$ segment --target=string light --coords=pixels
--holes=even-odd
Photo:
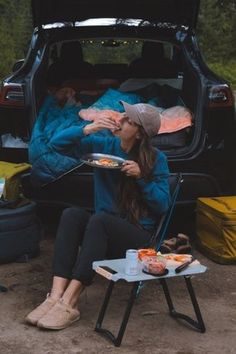
[[[107,44],[110,43],[110,45],[115,46],[117,46],[121,44],[124,45],[131,45],[138,44],[141,42],[138,40],[129,41],[125,40],[110,40],[112,39],[103,40],[97,41],[99,40],[90,40],[86,39],[88,40],[81,40],[81,43],[86,44],[99,44],[99,43],[103,45],[107,43]]]

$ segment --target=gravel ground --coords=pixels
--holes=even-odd
[[[0,330],[0,354],[76,354],[115,353],[192,354],[202,353],[227,354],[235,353],[236,311],[236,298],[235,265],[221,265],[214,263],[203,256],[195,250],[194,253],[202,263],[209,267],[205,274],[194,277],[192,282],[195,289],[206,327],[206,333],[202,334],[182,323],[170,318],[162,291],[158,282],[150,282],[142,291],[134,306],[121,347],[117,348],[94,331],[94,326],[107,284],[106,280],[99,276],[96,277],[94,285],[88,288],[81,298],[81,320],[63,331],[47,331],[32,327],[24,323],[24,316],[39,303],[43,300],[49,288],[51,280],[51,267],[54,239],[49,237],[42,242],[41,255],[27,263],[13,263],[0,266],[0,281],[10,289],[7,293],[0,293],[0,311],[1,315]],[[105,325],[115,331],[119,322],[129,291],[129,285],[124,282],[119,282],[116,287]],[[170,284],[176,309],[191,315],[192,309],[182,279],[172,279]]]

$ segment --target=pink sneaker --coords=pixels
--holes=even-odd
[[[33,325],[37,325],[37,323],[41,317],[42,317],[54,306],[57,301],[57,300],[50,297],[50,294],[47,294],[46,300],[32,311],[26,316],[25,321]]]
[[[69,305],[64,303],[62,299],[60,299],[37,323],[37,327],[56,330],[64,329],[73,323],[74,322],[79,320],[80,318],[80,312],[76,309],[73,308]]]

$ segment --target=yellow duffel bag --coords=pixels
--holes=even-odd
[[[225,197],[202,198],[198,198],[197,202],[196,219],[197,244],[202,252],[203,253],[215,262],[223,264],[232,263],[236,263],[236,196],[223,196]]]
[[[13,201],[18,199],[21,193],[21,188],[20,175],[24,172],[25,172],[31,168],[31,165],[27,163],[14,163],[2,161],[0,161],[0,177],[4,184],[3,189],[3,198],[8,201]]]

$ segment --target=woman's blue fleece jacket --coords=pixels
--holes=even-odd
[[[83,127],[71,127],[60,132],[52,138],[50,144],[52,148],[63,154],[81,157],[84,154],[93,152],[100,153],[109,154],[121,157],[125,159],[129,159],[129,155],[121,149],[119,137],[105,137],[94,134],[85,136],[83,132]],[[140,220],[140,224],[146,229],[153,229],[157,222],[161,214],[167,211],[170,201],[168,176],[169,172],[166,156],[161,151],[157,150],[156,161],[153,170],[153,178],[151,182],[146,182],[141,178],[136,180],[137,184],[147,203],[149,212],[148,216]],[[115,169],[111,169],[95,168],[94,174],[95,192],[95,212],[105,212],[119,215],[116,202],[117,187],[119,186],[122,171]]]

